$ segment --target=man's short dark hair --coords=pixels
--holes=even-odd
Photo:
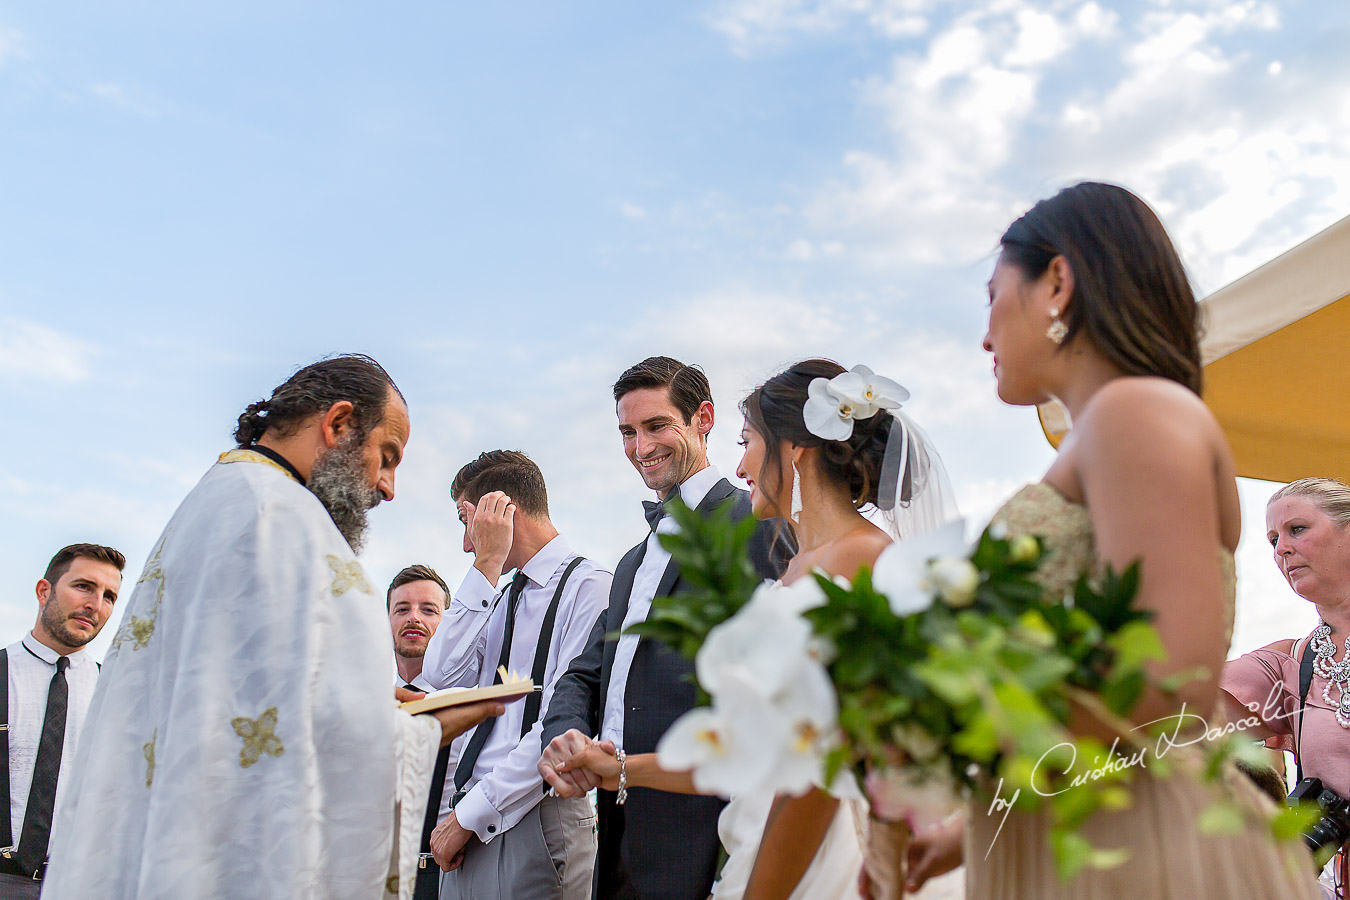
[[[248,447],[257,443],[269,428],[281,436],[293,434],[305,420],[318,413],[326,412],[334,404],[344,400],[353,403],[353,421],[357,443],[363,443],[371,430],[383,421],[390,388],[402,399],[401,392],[383,367],[371,357],[358,354],[345,354],[326,358],[299,369],[272,392],[270,398],[251,403],[239,417],[234,437],[240,447]]]
[[[441,588],[445,599],[443,606],[448,606],[450,598],[450,590],[444,581],[435,570],[428,566],[420,564],[415,564],[405,568],[398,573],[391,582],[387,590],[387,610],[392,606],[392,592],[396,589],[407,584],[425,581],[433,582]]]
[[[534,517],[548,516],[548,503],[544,478],[538,466],[522,452],[513,450],[494,450],[485,452],[459,470],[452,484],[451,495],[456,501],[465,500],[477,504],[484,494],[494,491],[501,491],[507,494],[521,512]]]
[[[125,556],[119,551],[110,547],[89,543],[77,543],[65,547],[58,551],[49,563],[42,578],[54,587],[68,570],[76,559],[88,559],[112,565],[121,573],[126,563]]]
[[[685,423],[690,424],[701,403],[712,401],[710,384],[706,375],[699,366],[687,365],[667,356],[657,356],[648,358],[626,370],[613,385],[613,396],[616,404],[629,392],[640,389],[667,387],[669,399],[683,417]]]

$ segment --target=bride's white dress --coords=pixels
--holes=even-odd
[[[862,865],[860,832],[866,813],[863,801],[856,799],[844,799],[807,871],[791,896],[791,900],[831,900],[856,897],[858,874]],[[762,791],[732,798],[719,817],[719,836],[728,854],[728,859],[712,892],[713,900],[740,900],[747,886],[774,797],[772,792]]]

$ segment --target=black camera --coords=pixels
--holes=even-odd
[[[1350,839],[1350,801],[1325,788],[1320,779],[1309,777],[1301,780],[1289,795],[1290,804],[1315,803],[1322,811],[1322,816],[1302,835],[1304,843],[1315,855],[1324,847],[1338,848]]]

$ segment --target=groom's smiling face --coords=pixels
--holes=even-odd
[[[705,436],[712,423],[712,403],[705,403],[695,415],[692,422],[686,422],[680,412],[670,399],[668,388],[638,388],[627,393],[617,403],[617,414],[626,456],[638,471],[647,486],[664,498],[670,490],[680,484],[690,475],[706,466]]]

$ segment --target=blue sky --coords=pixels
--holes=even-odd
[[[967,513],[984,518],[1020,483],[1037,478],[1051,457],[1030,412],[1000,407],[980,343],[992,250],[1003,227],[1035,200],[1084,177],[1122,182],[1156,205],[1204,294],[1350,213],[1350,91],[1346,91],[1350,6],[1341,2],[804,0],[728,0],[666,4],[521,2],[506,4],[152,3],[0,4],[0,384],[10,408],[0,488],[0,629],[16,637],[33,619],[32,587],[54,549],[78,539],[112,543],[128,553],[130,583],[171,511],[229,441],[234,416],[299,365],[332,351],[362,350],[384,361],[410,400],[414,431],[394,502],[376,512],[366,564],[377,582],[411,561],[429,562],[453,580],[468,567],[447,495],[453,472],[482,448],[520,447],[540,461],[558,521],[577,549],[609,565],[641,534],[641,483],[621,455],[607,386],[626,365],[652,353],[674,354],[709,370],[720,412],[711,455],[726,473],[736,466],[737,400],[788,361],[815,354],[869,365],[912,389],[911,410],[944,451]],[[1257,534],[1267,485],[1249,484],[1236,650],[1309,627],[1312,613],[1279,580]]]

